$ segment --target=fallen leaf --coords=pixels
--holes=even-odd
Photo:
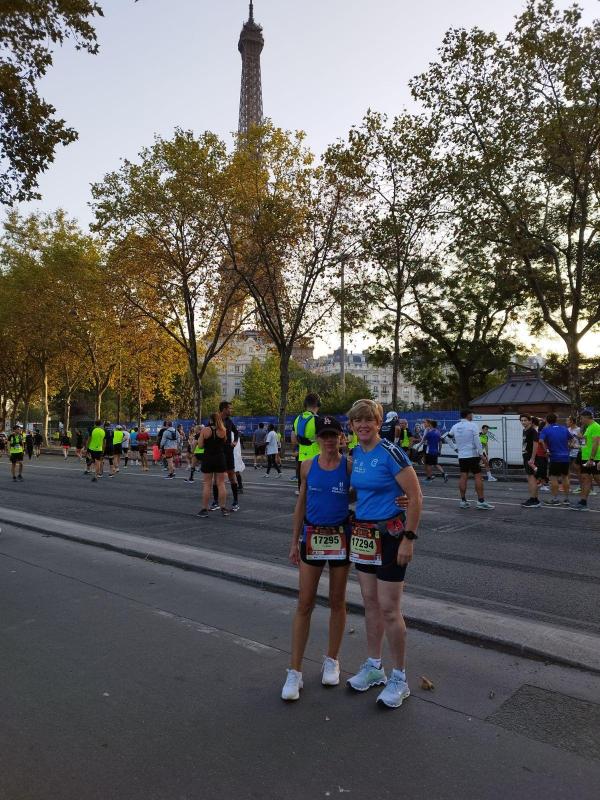
[[[421,688],[424,690],[430,691],[434,690],[435,687],[433,683],[430,679],[425,676],[421,676]]]
[[[327,715],[325,718],[325,721],[330,721],[330,719]]]

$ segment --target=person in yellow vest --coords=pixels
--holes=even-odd
[[[184,479],[184,481],[189,483],[194,482],[194,477],[195,471],[200,469],[202,460],[204,453],[204,447],[200,445],[200,437],[203,425],[199,424],[194,427],[191,431],[188,440],[191,451],[191,458],[190,473],[188,478]]]
[[[414,438],[408,427],[408,421],[405,419],[398,419],[398,425],[399,429],[398,434],[398,440],[397,442],[404,451],[410,457],[412,446],[414,442]]]
[[[316,435],[315,419],[319,412],[321,403],[320,398],[316,393],[308,393],[305,398],[304,403],[304,409],[303,413],[296,417],[293,423],[293,429],[291,437],[292,444],[298,447],[297,474],[298,488],[295,495],[299,495],[301,479],[301,466],[303,461],[314,458],[320,454],[320,447]]]
[[[117,425],[113,434],[113,466],[111,470],[111,476],[120,471],[119,469],[124,437],[123,427],[121,425]]]
[[[11,465],[11,474],[14,482],[23,480],[22,473],[23,469],[24,447],[24,442],[23,429],[21,424],[17,423],[8,438],[9,457]]]

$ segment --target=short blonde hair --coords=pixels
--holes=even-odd
[[[348,413],[348,419],[351,423],[359,419],[367,419],[376,421],[380,425],[382,422],[384,414],[382,405],[370,399],[360,399],[355,402]]]

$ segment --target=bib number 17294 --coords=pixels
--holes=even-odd
[[[357,564],[376,566],[382,565],[382,547],[381,536],[379,530],[359,526],[355,526],[352,531],[350,543],[350,561]]]

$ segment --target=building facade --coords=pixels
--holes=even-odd
[[[392,367],[379,367],[371,365],[366,354],[360,353],[345,353],[345,369],[347,374],[351,374],[364,379],[376,400],[384,405],[389,405],[392,401],[393,375]],[[400,374],[398,378],[398,400],[402,407],[409,408],[420,408],[423,404],[423,398],[416,388],[411,384]],[[341,368],[341,354],[339,349],[333,353],[316,359],[311,366],[314,371],[324,375],[339,375]]]
[[[247,368],[255,359],[260,362],[264,362],[267,356],[276,352],[272,344],[266,335],[257,330],[247,330],[235,335],[228,344],[217,364],[217,369],[221,385],[221,395],[223,399],[232,400],[242,395],[242,380]],[[292,351],[292,359],[302,366],[307,367],[313,362],[313,343],[308,340],[300,340]]]

